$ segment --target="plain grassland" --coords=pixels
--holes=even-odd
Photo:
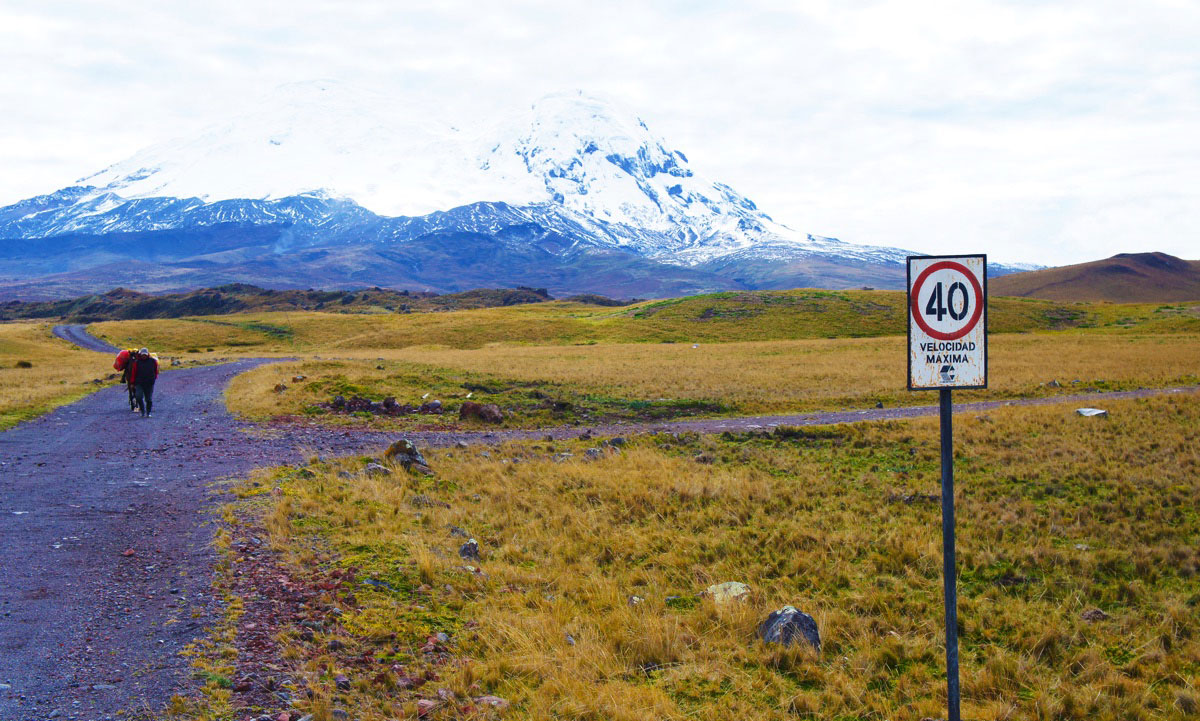
[[[473,401],[497,403],[514,414],[509,425],[544,425],[574,421],[631,420],[706,415],[783,413],[839,409],[881,402],[888,406],[932,403],[931,394],[906,391],[903,337],[706,344],[640,344],[568,346],[493,346],[477,349],[413,348],[348,352],[343,360],[307,360],[260,367],[233,380],[226,397],[231,410],[253,419],[305,414],[334,395],[363,395],[377,400],[390,396],[418,406],[424,395],[442,400],[451,411],[470,393]],[[990,339],[990,389],[955,394],[962,401],[1059,395],[1089,391],[1200,384],[1200,334],[1056,333],[994,335]],[[415,420],[370,420],[377,425],[401,426]],[[554,401],[569,404],[567,410],[552,411]],[[289,387],[283,394],[272,390],[279,382]],[[422,415],[419,423],[439,422]],[[342,416],[342,422],[363,422]]]
[[[75,400],[102,387],[90,381],[112,374],[111,359],[107,355],[83,350],[51,335],[52,324],[33,322],[0,323],[0,430],[6,429],[54,408]],[[18,367],[27,362],[31,367]]]
[[[425,393],[449,403],[465,398],[497,403],[515,412],[514,425],[532,425],[601,420],[650,420],[691,415],[792,412],[859,405],[866,401],[893,405],[925,402],[923,395],[904,392],[903,294],[891,291],[796,291],[728,293],[652,302],[616,309],[565,303],[544,303],[458,312],[370,315],[283,313],[95,324],[94,331],[118,343],[141,343],[172,351],[212,351],[219,354],[297,355],[302,362],[258,369],[235,381],[228,395],[230,408],[253,419],[313,412],[313,405],[339,395],[391,396],[416,405]],[[1064,304],[1038,300],[995,298],[990,303],[992,387],[988,392],[960,394],[964,400],[1058,394],[1086,388],[1105,390],[1196,383],[1200,348],[1200,307],[1183,304]],[[402,427],[417,422],[373,419],[371,424]],[[290,387],[283,395],[270,391],[280,381]],[[444,424],[449,421],[422,417],[420,423]],[[294,375],[307,376],[305,383],[291,384]],[[546,400],[558,401],[557,410],[548,410]],[[1045,385],[1054,378],[1063,388]]]
[[[944,708],[939,505],[926,499],[938,490],[937,421],[928,419],[717,437],[645,436],[586,461],[583,443],[537,443],[428,453],[437,478],[338,476],[361,471],[364,458],[260,472],[245,488],[269,540],[298,573],[325,564],[389,584],[328,593],[317,605],[333,621],[307,643],[298,630],[281,636],[295,676],[315,695],[304,704],[323,719],[336,707],[363,721],[415,715],[416,697],[435,698],[448,719],[467,698],[490,692],[514,702],[507,719],[886,719],[940,717]],[[1193,718],[1200,703],[1200,549],[1200,439],[1200,397],[1188,395],[1109,403],[1110,418],[1079,418],[1069,406],[1010,408],[959,417],[956,428],[959,525],[959,582],[965,719],[1086,719],[1096,721]],[[754,630],[767,613],[789,603],[815,615],[824,641],[821,653],[760,644]],[[435,667],[442,680],[414,692],[399,691],[387,663],[420,677],[429,663],[417,647],[442,630],[461,661]],[[741,580],[753,589],[749,602],[720,605],[698,596],[709,584]],[[481,543],[482,562],[459,560],[451,525],[465,529]]]

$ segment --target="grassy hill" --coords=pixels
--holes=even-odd
[[[1057,301],[1104,301],[1118,303],[1131,303],[1200,301],[1200,261],[1182,259],[1162,253],[1124,253],[1102,260],[1080,264],[1007,275],[989,280],[989,293],[996,295],[1033,297]]]
[[[92,331],[118,345],[144,345],[175,353],[213,348],[218,352],[341,352],[358,349],[393,349],[415,346],[477,348],[492,344],[569,345],[599,343],[709,343],[828,338],[896,336],[905,334],[904,292],[800,290],[729,292],[647,302],[616,308],[569,302],[549,302],[446,313],[415,313],[342,314],[326,312],[257,312],[232,315],[93,324]],[[994,297],[989,302],[989,332],[1009,333],[1088,328],[1153,332],[1200,332],[1200,310],[1185,305],[1143,304],[1066,303],[1033,299]]]

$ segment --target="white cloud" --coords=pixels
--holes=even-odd
[[[1200,258],[1200,58],[1200,7],[1191,2],[1000,2],[972,0],[925,2],[572,2],[532,0],[501,2],[244,2],[170,3],[8,2],[0,10],[0,160],[0,204],[57,188],[153,143],[234,111],[279,83],[323,77],[343,79],[442,108],[446,115],[494,113],[562,88],[578,87],[622,98],[707,175],[735,186],[779,220],[800,230],[931,252],[984,250],[999,260],[1075,262],[1126,251],[1155,249]]]

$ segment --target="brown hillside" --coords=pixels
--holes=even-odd
[[[1188,261],[1161,252],[1123,253],[1106,259],[1080,264],[1013,274],[989,279],[990,295],[1032,297],[1057,301],[1104,301],[1120,303],[1143,302],[1174,302],[1200,300],[1200,261]]]

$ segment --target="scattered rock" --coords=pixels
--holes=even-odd
[[[1047,387],[1054,388],[1060,388],[1061,384],[1055,379],[1053,379],[1047,383]]]
[[[1098,608],[1094,608],[1083,612],[1081,616],[1082,619],[1089,622],[1096,622],[1106,620],[1111,616]]]
[[[465,560],[480,560],[479,546],[476,540],[472,538],[462,545],[458,551],[458,555]]]
[[[335,683],[336,687],[340,690],[349,690],[351,686],[349,678],[344,675],[339,675],[335,677]]]
[[[1074,547],[1077,550],[1083,551],[1090,550],[1091,547],[1089,545],[1081,543],[1076,544]]]
[[[463,441],[457,441],[455,444],[455,448],[460,449],[468,449],[470,445]]]
[[[339,410],[344,409],[346,405],[346,399],[340,395],[336,395],[331,401],[329,405],[332,409]]]
[[[509,702],[506,700],[497,696],[487,695],[487,696],[474,697],[474,701],[478,704],[485,706],[489,706],[498,710],[504,710],[509,706]]]
[[[425,717],[431,713],[438,705],[435,701],[427,699],[422,699],[417,701],[417,709],[418,717]]]
[[[394,463],[399,463],[407,471],[424,475],[432,475],[433,473],[426,460],[410,440],[403,438],[392,443],[385,452],[384,457]]]
[[[503,422],[504,414],[497,404],[482,404],[471,401],[465,401],[460,408],[459,415],[460,420],[476,420],[495,424]]]
[[[376,579],[364,579],[361,584],[385,590],[393,591],[397,590],[392,585],[384,581]]]
[[[591,460],[595,460],[601,458],[603,454],[602,450],[598,448],[590,448],[585,451],[585,455],[587,459]]]
[[[1087,417],[1100,416],[1105,416],[1109,415],[1107,410],[1092,408],[1080,408],[1076,409],[1076,413],[1081,416]]]
[[[298,383],[303,381],[306,380],[306,376],[302,375],[295,375],[297,376],[293,376],[292,381],[294,383]]]
[[[449,529],[451,536],[459,537],[464,538],[470,538],[469,533],[465,530],[459,527],[454,525],[449,525]]]
[[[732,581],[714,585],[707,588],[703,595],[713,599],[718,604],[722,604],[734,601],[744,601],[749,597],[750,589],[746,584],[739,582]]]
[[[287,389],[286,385],[282,383],[278,383],[273,388],[274,392],[278,393],[282,393]]]
[[[409,498],[410,505],[419,508],[431,507],[450,508],[450,504],[443,501],[440,501],[423,494],[418,494]]]
[[[348,721],[350,718],[350,714],[346,711],[342,709],[335,709],[330,712],[330,717],[336,721]]]
[[[341,470],[337,472],[337,477],[343,479],[352,479],[355,477],[351,473],[345,470]]]
[[[296,475],[300,478],[309,479],[314,478],[316,474],[311,469],[303,468],[298,471]]]
[[[791,646],[801,638],[819,653],[821,646],[818,627],[814,619],[809,615],[789,605],[771,613],[758,628],[758,635],[765,643],[779,643],[785,646]]]
[[[364,471],[368,476],[384,476],[391,475],[392,471],[381,464],[372,462],[367,465]]]
[[[333,639],[328,642],[327,647],[328,650],[334,652],[345,649],[345,644],[341,641],[337,639]]]
[[[631,595],[627,600],[627,605],[632,606],[636,606],[640,604],[645,602],[645,598],[635,595]]]
[[[569,634],[565,634],[565,639],[568,645],[573,646],[576,644],[576,639],[572,635],[568,633]]]
[[[443,413],[443,403],[439,400],[435,399],[424,403],[419,407],[417,412],[423,414],[437,414],[439,415]]]
[[[876,405],[875,406],[876,409],[883,409],[884,407],[883,403],[881,401],[877,401]]]

